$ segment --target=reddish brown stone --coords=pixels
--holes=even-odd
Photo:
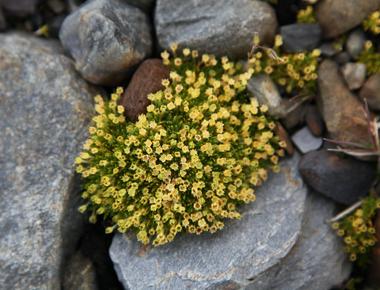
[[[364,85],[360,91],[360,97],[367,100],[369,107],[374,110],[379,111],[380,109],[380,73],[378,73],[373,75],[366,81]]]
[[[278,137],[279,135],[280,140],[285,142],[286,144],[286,149],[285,147],[286,152],[290,155],[293,155],[294,153],[294,147],[291,141],[287,132],[281,124],[282,123],[277,122],[276,124],[275,133]]]
[[[359,143],[367,145],[370,144],[371,140],[368,131],[368,125],[363,104],[358,99],[355,95],[350,92],[339,72],[337,64],[330,60],[324,60],[320,65],[318,70],[319,76],[318,80],[320,93],[317,99],[329,134],[330,138],[340,141],[345,141]]]
[[[315,105],[309,105],[306,111],[305,120],[308,127],[314,136],[322,136],[324,128],[324,124],[321,116],[318,110]]]
[[[163,79],[168,78],[170,70],[167,66],[163,65],[161,59],[147,59],[140,65],[134,74],[125,92],[120,101],[120,105],[124,106],[125,110],[125,115],[132,121],[136,121],[139,115],[145,113],[146,109],[149,104],[147,97],[150,93],[154,93],[162,89],[163,87],[161,83]]]

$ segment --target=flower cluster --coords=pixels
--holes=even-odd
[[[145,244],[161,245],[172,241],[179,232],[199,233],[214,232],[223,228],[225,218],[240,219],[239,205],[255,201],[255,192],[253,188],[266,180],[269,168],[279,172],[278,157],[284,155],[283,144],[273,132],[275,125],[265,114],[269,108],[259,105],[256,99],[247,97],[246,86],[254,70],[243,71],[241,67],[224,57],[219,59],[207,54],[199,56],[197,50],[183,49],[181,57],[177,55],[178,47],[172,46],[173,57],[167,51],[162,52],[163,63],[171,67],[170,78],[162,81],[163,89],[148,96],[151,103],[147,108],[147,113],[139,116],[137,123],[128,122],[123,114],[125,108],[117,104],[123,90],[119,87],[108,102],[100,96],[95,97],[97,116],[93,117],[94,125],[89,128],[90,137],[84,144],[84,150],[76,159],[76,169],[85,180],[83,197],[86,201],[79,211],[89,211],[91,223],[101,214],[112,223],[106,230],[108,234],[116,229],[123,233],[129,230],[135,231],[138,240]]]
[[[380,10],[373,12],[368,18],[363,21],[363,27],[365,31],[369,31],[375,35],[380,34]]]
[[[284,88],[288,94],[296,94],[315,95],[317,88],[317,77],[318,59],[320,55],[320,49],[315,49],[311,52],[289,53],[282,53],[281,46],[283,45],[282,36],[276,35],[273,49],[258,46],[259,42],[258,38],[253,40],[259,50],[255,50],[252,54],[249,60],[250,65],[254,70],[254,74],[263,73],[268,74],[276,84]]]
[[[371,41],[366,41],[365,46],[363,51],[359,56],[357,61],[366,65],[367,73],[369,75],[380,73],[380,53],[376,51],[375,47]]]
[[[364,265],[367,261],[370,250],[376,243],[375,230],[373,224],[373,220],[376,210],[380,208],[380,199],[372,197],[367,197],[362,202],[362,206],[352,214],[346,217],[341,221],[332,223],[332,228],[336,231],[339,236],[343,237],[345,245],[345,251],[350,255],[349,257],[351,261],[357,261]]]
[[[313,6],[309,5],[304,9],[300,9],[297,14],[297,22],[300,23],[317,23],[317,21],[315,13]]]

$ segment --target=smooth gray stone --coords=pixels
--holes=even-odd
[[[319,24],[297,23],[288,25],[281,26],[280,33],[283,39],[283,47],[286,52],[299,52],[310,51],[317,47],[321,39],[321,29]]]
[[[64,257],[72,251],[78,240],[83,219],[77,210],[80,197],[77,180],[74,176],[73,161],[87,135],[87,127],[92,114],[92,98],[97,92],[78,76],[70,59],[64,56],[58,42],[42,40],[31,36],[16,34],[0,34],[0,191],[0,289],[60,289],[60,279]]]
[[[364,32],[360,29],[355,30],[349,34],[346,44],[346,51],[355,59],[357,58],[362,51],[363,50],[366,39]]]
[[[85,79],[95,84],[104,85],[117,85],[130,74],[134,66],[150,55],[152,51],[151,27],[147,15],[138,8],[129,5],[119,0],[93,0],[80,7],[67,17],[62,25],[59,37],[64,47],[71,55],[75,60],[75,64],[77,69]]]
[[[114,237],[110,250],[110,255],[119,279],[123,285],[125,289],[227,289],[221,287],[232,286],[237,287],[228,289],[236,289],[250,285],[257,277],[279,263],[289,252],[296,242],[300,233],[302,217],[305,210],[306,189],[298,173],[297,166],[300,157],[295,156],[282,162],[282,174],[271,174],[266,182],[257,189],[257,201],[244,207],[241,220],[235,221],[227,221],[224,229],[214,234],[203,234],[199,236],[184,234],[178,237],[171,244],[144,250],[132,234],[124,235],[118,234]]]
[[[261,1],[247,0],[189,0],[185,1],[181,0],[158,0],[156,5],[155,14],[155,25],[159,46],[162,48],[168,48],[171,43],[176,43],[182,48],[187,47],[220,56],[226,55],[235,58],[241,58],[246,57],[252,46],[252,40],[255,33],[259,36],[263,43],[269,45],[273,40],[277,27],[277,22],[274,10],[269,4]]]
[[[347,257],[343,250],[343,245],[341,239],[331,230],[330,226],[326,221],[332,218],[336,212],[334,203],[325,198],[313,193],[309,193],[307,198],[305,214],[303,222],[302,233],[289,255],[283,259],[280,263],[255,279],[247,289],[252,290],[329,290],[339,285],[349,277],[351,270],[351,264],[347,261]]]
[[[341,71],[348,87],[351,90],[355,90],[361,88],[366,78],[366,68],[365,64],[361,63],[353,63],[349,62],[351,63],[346,63],[341,69]]]
[[[300,150],[300,152],[304,154],[311,151],[319,149],[322,145],[323,141],[322,138],[314,136],[311,132],[307,126],[306,126],[294,133],[291,138],[296,147]]]

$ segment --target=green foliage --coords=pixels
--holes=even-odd
[[[370,251],[376,242],[375,231],[373,224],[373,220],[377,209],[380,208],[380,198],[366,197],[362,202],[362,206],[352,214],[339,221],[332,224],[333,229],[336,230],[337,234],[344,239],[345,246],[345,250],[349,255],[351,261],[357,261],[360,266],[365,266],[368,262]]]
[[[358,62],[364,63],[366,66],[368,76],[369,75],[380,73],[380,53],[376,52],[376,51],[371,41],[366,41],[364,51],[360,54],[358,58]]]
[[[313,6],[309,5],[304,9],[300,9],[297,14],[297,22],[300,23],[317,23],[317,21],[315,13]]]
[[[365,31],[368,31],[376,35],[380,34],[380,11],[374,11],[369,17],[363,21],[363,27]]]
[[[275,41],[273,49],[258,46],[260,40],[256,39],[254,41],[259,49],[259,51],[253,52],[249,61],[250,64],[254,70],[254,74],[265,73],[269,75],[276,84],[284,88],[287,93],[307,95],[315,96],[317,89],[317,76],[318,59],[320,55],[320,50],[316,49],[311,52],[291,53],[285,53],[280,49],[283,43],[280,35],[276,35]]]
[[[113,224],[105,229],[108,234],[116,229],[123,233],[131,229],[136,233],[138,240],[145,244],[161,245],[172,241],[179,232],[200,233],[208,231],[212,233],[223,228],[225,218],[239,219],[238,207],[242,204],[253,202],[255,198],[253,186],[257,186],[267,179],[267,169],[279,170],[278,156],[283,156],[285,144],[272,133],[275,125],[265,114],[269,108],[259,105],[256,99],[247,97],[246,85],[254,70],[242,71],[242,67],[231,62],[225,57],[220,60],[206,54],[199,57],[196,50],[183,49],[182,56],[176,56],[177,47],[173,46],[173,58],[166,51],[162,53],[163,63],[171,68],[170,78],[162,81],[164,89],[148,96],[151,103],[147,108],[147,113],[139,116],[137,123],[128,122],[123,115],[124,107],[117,104],[123,90],[119,87],[108,102],[100,96],[95,97],[97,116],[93,117],[94,125],[89,128],[90,136],[84,146],[84,150],[76,160],[76,170],[85,179],[83,198],[87,202],[79,210],[91,212],[90,221],[94,223],[100,214]]]

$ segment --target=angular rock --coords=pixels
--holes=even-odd
[[[204,234],[199,236],[184,234],[178,237],[170,244],[155,248],[143,249],[134,236],[119,234],[115,236],[110,249],[110,255],[119,278],[125,289],[238,289],[248,287],[260,274],[264,273],[280,262],[289,252],[297,240],[300,230],[306,194],[306,190],[300,179],[296,168],[299,158],[295,156],[282,162],[282,173],[273,175],[257,190],[257,202],[246,206],[243,210],[242,220],[236,221],[227,221],[224,229],[214,234]]]
[[[313,193],[309,193],[307,198],[305,214],[303,222],[302,233],[292,250],[280,263],[255,279],[247,290],[270,290],[329,290],[341,284],[349,277],[351,270],[351,265],[347,260],[346,254],[344,253],[342,243],[338,236],[331,230],[330,225],[325,221],[332,218],[335,213],[335,207],[334,203],[324,198]]]
[[[341,69],[341,71],[348,87],[351,90],[355,90],[360,88],[363,84],[365,80],[366,74],[366,66],[362,63],[346,63]]]
[[[22,17],[35,13],[37,5],[41,0],[1,0],[0,2],[0,6],[1,6],[9,13],[15,16]]]
[[[323,142],[321,137],[315,137],[308,128],[309,127],[303,127],[303,128],[299,130],[295,133],[292,136],[292,140],[295,145],[299,150],[301,153],[305,154],[305,153],[319,149],[322,145]]]
[[[80,252],[76,252],[70,259],[67,265],[63,280],[63,290],[97,290],[98,288],[96,280],[96,275],[94,267],[90,259],[86,258]]]
[[[296,24],[291,24],[283,26],[282,25],[280,29],[280,33],[283,39],[283,47],[286,52],[297,52],[310,51],[317,47],[321,39],[321,29],[319,24],[315,24],[295,23]]]
[[[321,51],[321,55],[331,57],[337,54],[341,50],[338,50],[335,46],[334,48],[334,44],[331,40],[331,42],[324,42],[319,48]]]
[[[312,134],[317,137],[322,136],[324,129],[324,125],[323,120],[316,106],[314,105],[309,105],[306,110],[305,119],[305,121]]]
[[[275,13],[272,7],[268,4],[261,1],[247,0],[211,0],[207,1],[191,0],[184,1],[176,0],[158,0],[156,5],[155,14],[155,24],[159,46],[162,48],[168,48],[171,43],[177,43],[181,47],[187,47],[220,56],[226,55],[233,58],[239,58],[246,57],[252,46],[252,39],[256,32],[264,44],[270,44],[273,40],[277,26],[277,22]]]
[[[285,142],[286,144],[285,150],[289,155],[293,155],[295,150],[291,140],[287,132],[280,122],[276,122],[276,126],[274,130],[275,130],[276,135],[280,138],[280,140]]]
[[[325,60],[320,64],[318,72],[319,76],[318,80],[320,93],[317,99],[329,134],[331,138],[336,140],[354,142],[364,144],[370,144],[370,138],[368,133],[367,122],[363,106],[355,96],[350,92],[338,70],[338,66],[332,60]]]
[[[359,0],[361,1],[353,0],[320,0],[316,6],[316,16],[323,32],[323,35],[328,38],[333,38],[338,36],[360,24],[369,14],[380,7],[380,2],[377,0]]]
[[[362,51],[366,40],[364,32],[361,29],[357,29],[355,30],[349,34],[346,44],[346,51],[355,59],[357,58]]]
[[[360,91],[360,97],[367,100],[368,104],[371,109],[379,111],[380,109],[380,73],[370,76],[369,78],[365,83],[361,90]]]
[[[152,48],[151,29],[148,17],[138,8],[129,5],[118,0],[94,0],[87,3],[71,14],[67,17],[62,25],[60,33],[60,39],[64,47],[71,55],[75,60],[77,69],[85,79],[95,84],[106,85],[116,85],[126,78],[131,71],[131,69],[145,58],[151,54]]]
[[[376,175],[376,169],[373,163],[360,161],[350,157],[342,157],[335,153],[324,150],[310,152],[303,156],[299,165],[300,172],[305,182],[316,191],[340,203],[347,205],[351,205],[363,197],[367,195]]]
[[[87,128],[92,115],[92,97],[99,92],[91,87],[79,77],[70,59],[65,56],[58,42],[42,40],[29,36],[14,34],[1,34],[0,40],[0,169],[0,284],[2,289],[60,289],[60,279],[64,258],[72,251],[78,240],[83,219],[77,210],[80,200],[78,181],[74,176],[73,163],[87,135]]]
[[[128,87],[120,101],[120,105],[125,106],[125,114],[131,121],[136,121],[139,115],[145,113],[146,109],[149,104],[149,101],[147,97],[150,93],[154,93],[162,89],[162,80],[169,77],[169,67],[164,65],[160,59],[147,59],[140,65],[134,74],[128,86]]]

